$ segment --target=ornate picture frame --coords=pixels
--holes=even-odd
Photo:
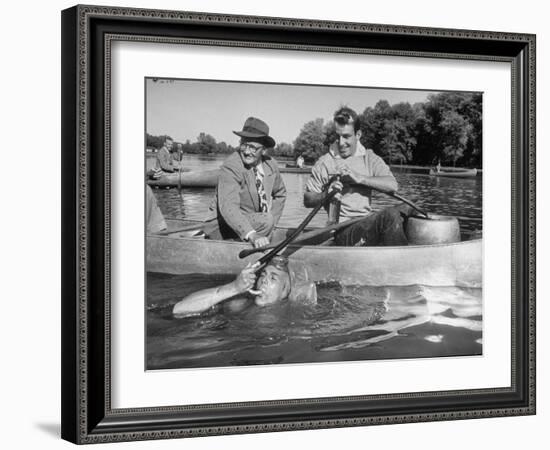
[[[74,443],[91,443],[385,424],[535,414],[535,35],[524,34],[275,18],[90,6],[76,6],[62,12],[62,437]],[[159,45],[184,43],[193,45],[324,52],[335,53],[504,62],[511,66],[511,206],[511,362],[510,385],[490,388],[287,399],[129,408],[112,408],[112,375],[111,334],[115,325],[111,321],[112,296],[111,257],[111,185],[114,175],[111,170],[111,50],[113,42],[154,42]]]

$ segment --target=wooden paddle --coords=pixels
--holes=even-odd
[[[409,200],[392,191],[387,191],[370,186],[368,186],[369,188],[378,192],[380,192],[398,200],[410,206],[428,219],[430,219],[430,218],[429,214],[416,205],[416,204]],[[359,186],[358,183],[357,186]]]
[[[313,209],[299,226],[283,241],[277,244],[270,252],[266,254],[257,261],[261,265],[254,271],[257,272],[263,270],[269,261],[298,236],[309,223],[321,208],[333,198],[340,191],[334,190],[325,196],[325,198]]]
[[[182,178],[181,180],[182,169],[181,164],[182,156],[180,151],[180,160],[178,166],[178,194],[180,198],[180,200],[183,204],[184,201],[182,193]]]
[[[374,188],[370,188],[373,189],[379,192],[381,192],[402,202],[410,206],[420,213],[428,219],[430,219],[430,218],[429,214],[420,208],[415,204],[411,201],[393,192],[384,191]]]
[[[293,242],[294,245],[299,244],[305,242],[322,234],[338,230],[349,226],[362,220],[364,220],[364,216],[351,219],[341,223],[333,224],[326,227],[312,230],[308,232],[302,234],[297,238]],[[255,253],[260,252],[274,248],[279,245],[279,243],[275,243],[262,247],[246,249],[242,250],[239,254],[239,258],[244,258],[250,255]]]

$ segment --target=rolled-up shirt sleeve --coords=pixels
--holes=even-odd
[[[328,170],[326,166],[322,161],[318,161],[314,166],[311,171],[310,177],[306,183],[305,188],[307,192],[321,193],[329,179]]]
[[[391,171],[389,167],[382,158],[372,152],[370,155],[370,165],[372,172],[372,176],[389,176],[393,177],[393,173]]]

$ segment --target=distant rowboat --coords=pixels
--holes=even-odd
[[[163,174],[163,176],[157,180],[149,179],[147,182],[150,186],[168,188],[181,186],[182,187],[215,187],[217,183],[219,172],[218,168],[213,170],[178,172]]]
[[[477,169],[463,169],[457,168],[449,169],[451,168],[446,168],[439,171],[431,168],[429,174],[432,176],[444,177],[461,178],[466,178],[475,177],[477,174]]]
[[[300,174],[311,173],[311,166],[305,166],[300,168],[293,166],[295,167],[290,167],[285,167],[279,168],[279,169],[281,173],[298,173]]]
[[[318,245],[330,237],[329,233],[317,237],[314,241],[295,246],[291,245],[282,253],[288,256],[291,268],[306,268],[311,281],[325,281],[336,280],[346,284],[359,284],[373,286],[403,286],[416,284],[441,286],[481,287],[482,269],[482,239],[474,239],[451,244],[393,247],[346,247]],[[207,240],[190,230],[166,235],[148,235],[146,246],[146,271],[176,274],[205,273],[210,274],[237,274],[248,262],[257,260],[259,255],[252,255],[244,259],[237,257],[240,251],[251,246],[246,242]],[[202,222],[167,220],[169,229],[189,228],[196,224],[197,232],[202,226]],[[280,228],[275,231],[274,242],[284,239],[292,230]]]

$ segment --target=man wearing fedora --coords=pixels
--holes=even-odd
[[[241,138],[238,151],[230,155],[221,166],[215,197],[210,207],[204,230],[207,237],[211,239],[237,239],[250,242],[255,248],[269,244],[272,232],[281,217],[286,197],[286,190],[276,161],[266,154],[266,150],[275,146],[275,141],[269,134],[269,126],[258,118],[250,117],[245,121],[242,131],[232,131]]]

